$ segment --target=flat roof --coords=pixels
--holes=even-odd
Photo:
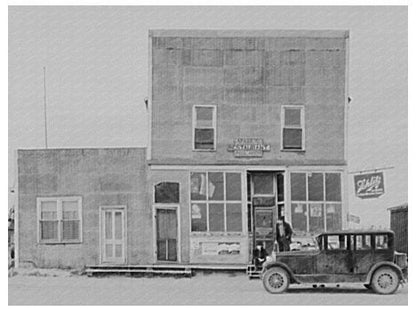
[[[293,37],[316,38],[349,38],[349,30],[303,30],[301,29],[297,30],[293,29],[283,30],[284,29],[278,30],[269,29],[261,30],[244,30],[220,29],[214,30],[192,29],[153,29],[149,30],[149,37],[225,37],[229,38],[240,37]]]

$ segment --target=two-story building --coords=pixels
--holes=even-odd
[[[155,260],[175,260],[190,263],[248,263],[250,255],[250,247],[255,240],[263,241],[269,254],[273,246],[276,220],[283,216],[292,226],[297,236],[345,227],[347,211],[346,178],[346,138],[348,95],[347,89],[348,31],[239,31],[155,30],[150,32],[151,77],[150,94],[149,144],[147,150],[149,173],[148,193],[153,193],[149,203],[155,216],[154,233]]]
[[[18,150],[18,164],[17,255],[17,262],[30,262],[43,267],[75,267],[103,264],[133,265],[167,263],[186,265],[248,264],[252,246],[257,241],[262,241],[270,253],[274,245],[276,219],[283,217],[291,224],[296,236],[307,236],[321,231],[345,228],[348,211],[346,177],[347,158],[346,141],[348,94],[348,31],[258,30],[254,31],[214,30],[151,30],[149,34],[149,140],[147,148],[42,150]]]

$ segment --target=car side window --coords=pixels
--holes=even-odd
[[[380,234],[375,236],[375,249],[388,249],[388,235],[386,234]]]
[[[356,238],[356,245],[355,249],[358,250],[366,250],[371,249],[371,235],[367,235],[357,235]]]
[[[344,250],[348,249],[347,238],[347,236],[343,235],[328,235],[327,238],[327,249],[330,250]]]

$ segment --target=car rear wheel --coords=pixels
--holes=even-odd
[[[264,287],[269,293],[276,294],[284,292],[289,286],[289,278],[288,273],[284,269],[279,267],[275,267],[270,269],[265,272],[262,278]]]
[[[382,267],[377,270],[373,275],[371,284],[371,288],[378,294],[392,294],[396,291],[398,287],[400,282],[398,273],[393,269],[389,267]]]

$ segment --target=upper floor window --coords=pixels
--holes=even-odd
[[[208,105],[202,106],[193,106],[193,150],[199,150],[208,151],[216,149],[216,106]]]
[[[282,106],[282,118],[281,122],[282,126],[282,150],[305,150],[305,133],[304,110],[304,106]]]
[[[39,242],[62,243],[81,242],[81,197],[62,197],[60,198],[38,198],[37,201]]]

